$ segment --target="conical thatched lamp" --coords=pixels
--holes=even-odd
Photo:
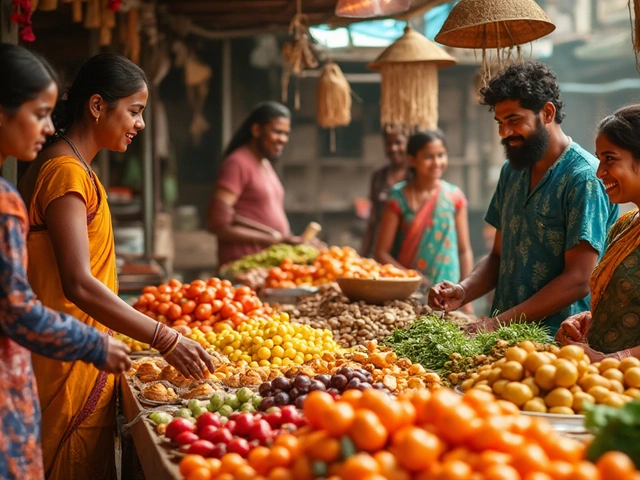
[[[417,130],[436,129],[438,120],[438,69],[455,65],[457,60],[440,47],[407,25],[402,37],[391,45],[368,67],[381,72],[381,123],[387,131],[395,130],[409,133]]]
[[[400,13],[409,9],[411,2],[410,0],[338,0],[335,10],[335,14],[339,17],[363,18],[387,16]]]
[[[334,153],[336,149],[335,142],[335,128],[349,125],[351,121],[351,88],[346,78],[338,65],[330,60],[323,68],[318,83],[316,99],[317,99],[317,122],[321,127],[331,129],[330,134],[330,151]]]
[[[435,39],[439,43],[451,47],[477,49],[500,49],[528,43],[547,35],[555,30],[555,26],[538,4],[531,0],[461,0],[452,10]]]

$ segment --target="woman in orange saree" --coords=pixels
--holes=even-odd
[[[112,335],[113,329],[153,346],[184,375],[202,379],[206,370],[214,370],[210,357],[197,343],[181,337],[177,332],[136,311],[118,297],[113,233],[106,191],[90,167],[91,162],[101,148],[124,152],[137,133],[145,127],[141,116],[148,96],[145,74],[133,63],[118,55],[102,54],[90,59],[83,65],[54,116],[59,135],[55,142],[46,148],[20,181],[19,188],[29,210],[30,233],[28,239],[29,262],[28,275],[35,292],[46,305],[74,315],[86,324]],[[58,480],[77,479],[115,479],[114,448],[115,400],[115,378],[79,362],[56,362],[34,354],[33,362],[42,410],[42,443],[46,478]]]
[[[640,212],[636,209],[621,217],[611,229],[608,236],[606,250],[590,278],[591,300],[591,310],[570,317],[563,322],[556,338],[563,344],[576,344],[583,348],[592,361],[599,361],[606,357],[623,358],[632,356],[640,359],[640,295],[638,287],[638,270],[640,266]],[[601,122],[596,141],[596,151],[600,162],[597,174],[604,184],[611,203],[633,203],[640,208],[640,105],[634,105],[619,110]]]

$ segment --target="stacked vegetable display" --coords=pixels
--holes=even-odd
[[[603,404],[616,407],[620,407],[634,399],[640,399],[640,360],[632,357],[621,360],[609,358],[592,365],[581,347],[572,345],[557,349],[555,354],[548,352],[536,352],[531,342],[525,342],[507,350],[505,358],[480,368],[478,372],[461,384],[464,389],[475,388],[485,390],[513,403],[525,411],[572,415],[576,413],[582,413],[586,404]]]
[[[300,265],[310,264],[315,260],[319,253],[318,249],[312,246],[304,244],[298,245],[279,244],[273,245],[262,251],[254,254],[245,256],[238,260],[224,266],[220,269],[232,275],[236,275],[244,271],[259,268],[270,268],[279,266],[285,260]]]
[[[392,265],[382,265],[374,260],[360,257],[354,249],[349,247],[333,247],[321,251],[311,266],[297,265],[287,258],[277,267],[270,269],[265,286],[271,288],[294,288],[298,286],[314,286],[333,282],[337,277],[370,278],[399,278],[414,277],[418,275],[416,271],[404,271]]]
[[[219,331],[231,328],[235,328],[250,318],[268,318],[272,310],[268,305],[263,304],[254,291],[244,285],[235,289],[229,281],[212,278],[207,281],[195,280],[191,283],[183,284],[176,280],[172,280],[167,283],[157,287],[149,286],[144,288],[142,296],[134,303],[134,308],[150,317],[186,333],[182,327],[198,327],[202,332]]]
[[[361,480],[395,479],[438,480],[442,479],[531,480],[567,479],[598,480],[636,480],[639,475],[630,459],[619,452],[607,452],[595,464],[585,460],[585,446],[578,441],[558,436],[544,420],[519,415],[518,409],[511,403],[496,399],[487,392],[472,390],[463,397],[446,388],[431,392],[423,390],[401,395],[397,400],[370,388],[364,391],[348,390],[337,402],[328,392],[316,391],[310,393],[304,403],[304,416],[311,426],[299,431],[297,435],[284,434],[276,439],[271,449],[259,446],[245,456],[229,452],[220,459],[208,460],[198,456],[188,456],[181,461],[180,470],[187,480],[227,480],[253,478],[308,480],[315,478]]]

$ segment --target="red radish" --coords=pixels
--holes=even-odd
[[[206,426],[210,425],[218,428],[222,426],[222,423],[218,414],[209,412],[205,412],[198,417],[196,421],[196,426],[199,432]]]
[[[212,442],[217,444],[221,443],[227,445],[233,438],[233,434],[226,428],[220,428],[214,433],[212,435],[208,440]]]
[[[272,429],[269,423],[265,420],[260,420],[253,425],[249,433],[250,438],[253,440],[257,440],[263,442],[269,438],[272,434]]]
[[[242,457],[246,457],[251,449],[249,444],[247,440],[240,437],[236,437],[232,440],[231,440],[227,446],[227,451],[230,453],[236,453],[242,456]]]
[[[209,441],[205,440],[198,440],[193,442],[188,450],[188,454],[200,455],[206,458],[212,457],[214,452],[215,448],[214,444]]]
[[[275,411],[277,412],[268,413],[270,414],[266,415],[265,419],[269,424],[272,428],[278,428],[282,423],[282,415],[281,411]]]
[[[184,445],[188,445],[192,444],[199,439],[198,435],[192,432],[186,432],[186,431],[177,435],[173,440],[174,443],[181,446]]]
[[[218,428],[212,425],[206,425],[199,431],[198,435],[200,439],[210,441],[214,443],[217,443],[216,439],[215,439],[217,431],[219,430]]]
[[[216,444],[212,453],[213,458],[222,458],[227,452],[227,447],[225,443],[219,443],[217,444]]]
[[[244,436],[249,433],[255,422],[252,414],[248,413],[244,413],[237,417],[235,421],[236,425],[235,424],[234,434],[237,435]]]
[[[170,422],[167,426],[165,433],[166,437],[173,441],[175,437],[181,433],[186,432],[195,432],[196,428],[194,424],[189,420],[184,418],[176,418]]]

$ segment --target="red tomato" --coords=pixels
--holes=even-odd
[[[236,327],[245,322],[248,320],[248,317],[242,313],[238,312],[231,317],[232,322]]]
[[[153,294],[157,291],[157,288],[154,286],[147,286],[142,289],[143,294],[144,294],[148,293]]]
[[[179,305],[174,303],[170,305],[169,309],[166,314],[169,319],[172,320],[176,320],[180,318],[182,314],[182,309]]]
[[[180,303],[184,296],[184,294],[183,293],[179,291],[176,291],[172,293],[170,297],[172,302],[178,304],[176,303]]]
[[[171,304],[167,302],[163,302],[159,304],[156,310],[157,313],[162,315],[166,315],[171,305]]]
[[[213,300],[212,305],[212,310],[214,314],[219,313],[223,306],[224,306],[224,302],[221,300],[215,299],[217,300]]]
[[[158,286],[157,290],[161,293],[172,293],[173,291],[173,290],[169,285],[163,284],[159,286]]]
[[[223,306],[220,312],[221,317],[226,318],[224,319],[230,318],[237,313],[238,313],[238,308],[234,305],[230,303],[227,303],[227,304]]]
[[[260,307],[261,302],[260,302],[259,298],[246,296],[247,297],[242,298],[241,303],[243,312],[246,313],[250,312]]]
[[[215,290],[211,288],[207,288],[203,293],[199,295],[197,301],[199,304],[206,303],[211,303],[215,298],[216,292]]]
[[[182,287],[182,283],[179,280],[175,279],[171,279],[167,284],[175,290],[181,289],[180,288]]]
[[[234,297],[237,300],[242,297],[247,296],[253,295],[253,291],[247,286],[241,286],[236,289]]]
[[[195,310],[197,306],[196,302],[192,300],[187,300],[182,306],[182,314],[191,314]]]
[[[203,293],[206,287],[205,286],[197,285],[192,285],[194,284],[190,285],[185,295],[187,298],[191,299],[195,299],[200,296],[199,295]]]
[[[198,305],[198,306],[195,311],[195,318],[198,320],[205,320],[209,319],[212,315],[212,306],[209,304],[206,303]]]

